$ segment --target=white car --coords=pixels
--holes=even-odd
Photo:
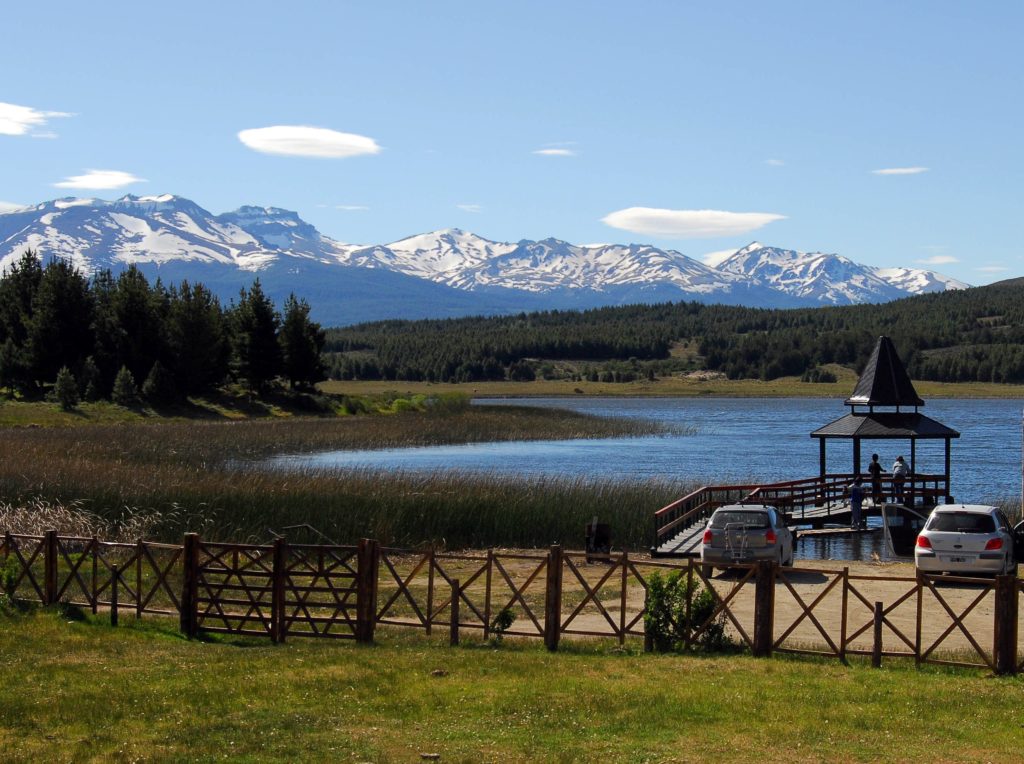
[[[1016,574],[1017,568],[1015,534],[1003,512],[995,506],[955,504],[939,506],[932,511],[923,529],[917,537],[914,552],[916,568],[923,572],[933,573],[948,572],[954,574],[985,574],[989,575]]]

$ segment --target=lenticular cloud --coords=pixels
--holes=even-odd
[[[641,207],[632,207],[610,213],[601,220],[611,227],[647,235],[686,238],[712,238],[744,234],[758,229],[774,221],[785,219],[785,216],[773,213],[747,212],[742,213],[716,210],[677,210]]]
[[[380,147],[373,138],[324,128],[286,125],[242,130],[238,134],[239,140],[248,147],[259,152],[276,155],[324,158],[340,158],[379,153]]]

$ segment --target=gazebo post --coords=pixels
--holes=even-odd
[[[945,440],[944,477],[945,481],[945,500],[947,504],[952,502],[952,497],[950,494],[951,472],[951,440],[948,436]]]
[[[915,479],[917,473],[916,466],[916,438],[911,437],[910,442],[910,468],[909,466],[910,499],[912,505],[914,502],[916,484]]]
[[[855,480],[861,473],[861,445],[860,438],[856,437],[853,440],[853,473]]]
[[[824,482],[826,475],[826,438],[819,438],[819,472],[822,482]]]

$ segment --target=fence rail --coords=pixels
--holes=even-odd
[[[554,546],[542,553],[455,554],[387,548],[365,538],[356,546],[296,545],[279,538],[271,545],[215,543],[187,533],[182,546],[141,541],[129,544],[60,535],[50,530],[41,536],[5,533],[0,541],[4,593],[12,598],[49,604],[63,602],[109,612],[114,623],[121,614],[179,616],[182,631],[191,638],[208,632],[255,636],[282,642],[291,637],[335,638],[371,642],[377,625],[424,630],[445,629],[456,644],[462,632],[541,639],[553,651],[563,636],[612,639],[651,638],[645,631],[649,587],[653,574],[677,573],[686,580],[685,626],[681,640],[688,648],[714,628],[758,657],[780,652],[811,654],[845,660],[851,655],[869,655],[877,666],[883,657],[904,657],[921,664],[971,666],[1003,674],[1024,671],[1019,622],[1024,582],[1008,575],[987,579],[957,577],[857,575],[844,568],[784,568],[773,563],[739,566],[729,575],[705,576],[698,560],[660,561],[617,553],[596,557]],[[710,610],[699,620],[691,617],[695,594],[703,589],[710,595]]]

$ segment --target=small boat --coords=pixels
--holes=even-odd
[[[914,508],[905,506],[901,504],[883,504],[881,510],[886,546],[890,555],[894,557],[913,559],[916,540],[919,533],[924,527],[932,508],[928,507]]]

